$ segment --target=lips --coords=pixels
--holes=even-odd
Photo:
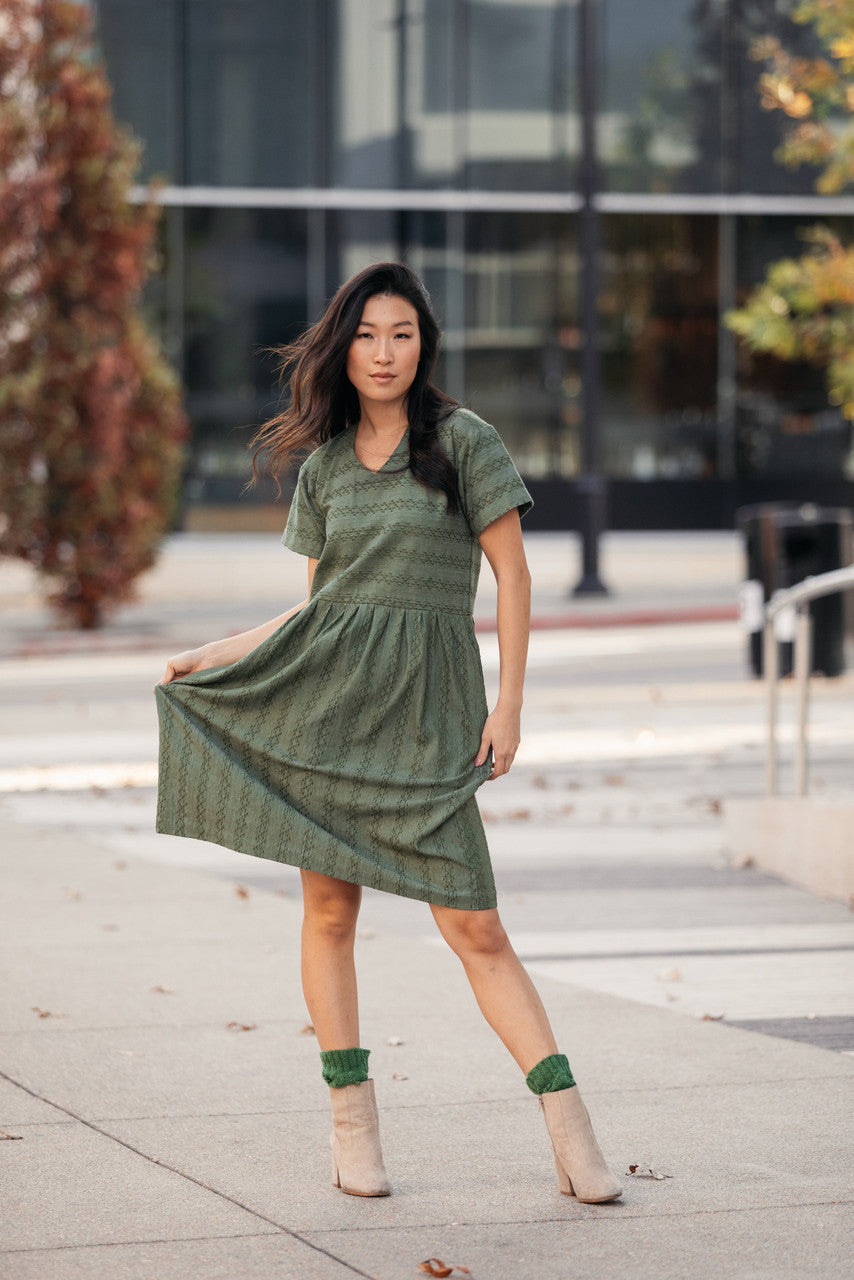
[[[390,382],[395,375],[391,374],[375,374],[371,376],[374,381],[383,383]]]

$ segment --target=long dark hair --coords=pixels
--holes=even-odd
[[[275,350],[280,359],[280,385],[289,378],[290,400],[286,407],[259,428],[249,444],[256,447],[253,456],[253,484],[258,478],[258,453],[269,450],[266,464],[281,491],[280,478],[294,454],[303,449],[316,447],[359,422],[360,408],[358,394],[346,374],[347,353],[356,335],[366,303],[376,295],[401,296],[417,311],[421,345],[419,363],[408,393],[406,406],[409,425],[409,469],[421,483],[446,494],[450,512],[458,509],[456,473],[439,440],[436,429],[459,404],[432,384],[431,378],[436,362],[440,332],[427,290],[415,272],[403,263],[383,262],[365,268],[339,287],[320,320],[293,342]]]

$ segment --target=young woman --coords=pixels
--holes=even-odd
[[[499,919],[488,850],[475,798],[478,786],[508,772],[518,748],[531,586],[519,524],[532,501],[495,429],[436,389],[431,382],[439,335],[426,290],[411,269],[393,262],[366,268],[339,289],[321,320],[281,354],[290,373],[291,403],[255,435],[277,476],[297,449],[313,449],[301,467],[283,541],[308,559],[308,598],[259,628],[172,657],[157,691],[161,736],[157,830],[207,840],[301,868],[304,901],[302,983],[332,1101],[334,1182],[347,1194],[388,1195],[367,1049],[361,1047],[353,950],[362,885],[428,902],[442,936],[461,960],[480,1008],[538,1094],[553,1145],[560,1191],[597,1204],[622,1194],[602,1156],[565,1056],[559,1053],[545,1010]],[[471,614],[483,551],[496,577],[501,690],[489,713]]]

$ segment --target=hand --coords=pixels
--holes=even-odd
[[[216,658],[212,645],[204,645],[194,649],[185,651],[178,655],[168,660],[165,672],[158,684],[168,684],[174,679],[221,664],[222,660]]]
[[[520,716],[518,712],[512,712],[496,707],[486,720],[479,749],[475,761],[475,766],[480,766],[486,759],[491,745],[493,756],[493,764],[488,780],[493,780],[507,773],[512,764],[520,742]]]

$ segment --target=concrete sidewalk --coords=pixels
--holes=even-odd
[[[26,657],[32,654],[182,648],[253,626],[284,611],[305,595],[305,559],[284,548],[274,534],[176,534],[166,539],[156,566],[138,580],[138,601],[119,608],[100,631],[84,633],[60,628],[43,602],[43,586],[32,571],[21,562],[0,559],[0,658]],[[532,610],[535,627],[619,626],[688,621],[709,622],[736,618],[736,591],[743,574],[741,543],[734,532],[704,533],[608,533],[601,540],[601,571],[609,595],[575,600],[571,590],[580,577],[580,543],[575,534],[526,533],[525,542],[533,578]],[[484,562],[476,610],[479,627],[488,627],[494,618],[495,586],[488,566]]]
[[[5,1280],[226,1280],[365,1276],[380,1280],[415,1280],[421,1260],[432,1256],[467,1266],[478,1280],[621,1280],[638,1272],[665,1280],[776,1280],[849,1274],[852,1189],[851,1096],[853,1057],[557,982],[538,980],[563,1045],[567,1047],[607,1155],[625,1183],[623,1202],[592,1207],[558,1195],[543,1122],[517,1070],[480,1019],[458,964],[445,949],[375,927],[363,927],[358,944],[365,1044],[370,1046],[394,1195],[378,1202],[343,1196],[331,1187],[328,1106],[298,984],[299,905],[288,891],[248,889],[204,872],[159,865],[53,828],[5,822],[0,829],[5,858],[0,928],[3,962],[0,1104],[3,1179],[0,1272]],[[627,1174],[630,1164],[670,1175],[660,1180]]]

